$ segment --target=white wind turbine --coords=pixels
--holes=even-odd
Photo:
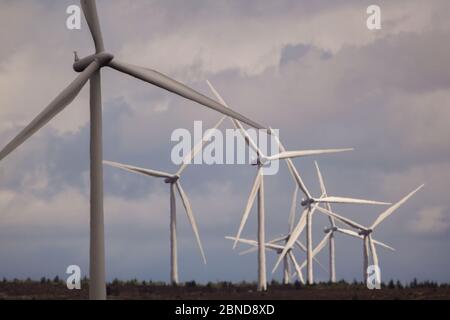
[[[353,231],[336,227],[332,228],[329,228],[325,230],[326,235],[322,239],[317,246],[313,249],[312,254],[312,260],[317,261],[316,257],[325,247],[330,240],[331,236],[331,231],[335,230],[334,231],[353,236],[361,239],[364,237]],[[373,243],[376,245],[384,247],[390,250],[395,251],[393,248],[381,242],[374,240],[373,239]],[[303,270],[307,265],[307,260],[306,260],[299,266],[299,270]],[[294,276],[298,275],[298,269],[294,274]]]
[[[389,205],[390,203],[375,201],[351,198],[334,196],[330,196],[323,194],[318,198],[313,197],[306,187],[293,163],[288,158],[288,167],[299,188],[307,198],[302,200],[301,204],[305,208],[297,224],[292,231],[284,249],[280,255],[272,271],[274,273],[285,256],[287,252],[291,249],[302,232],[306,228],[307,256],[307,280],[308,284],[314,283],[313,269],[312,260],[313,262],[312,227],[312,217],[319,204],[355,204],[378,205]],[[276,136],[281,151],[285,151],[284,147]]]
[[[258,194],[258,215],[257,219],[258,229],[258,241],[259,245],[258,252],[258,291],[263,291],[267,289],[265,251],[264,247],[265,241],[265,223],[264,200],[264,167],[274,161],[324,154],[352,151],[354,149],[333,149],[317,150],[289,151],[283,150],[277,154],[270,156],[266,156],[259,148],[237,119],[234,119],[233,122],[240,131],[249,147],[256,153],[257,157],[256,164],[257,172],[249,198],[244,212],[241,221],[236,237],[233,248],[235,248],[242,232],[251,210],[256,197]],[[223,105],[228,107],[225,101],[208,80],[208,85],[218,101]],[[273,134],[272,129],[268,132]],[[283,256],[287,254],[287,249]]]
[[[112,54],[105,51],[95,0],[80,0],[82,8],[94,41],[96,53],[80,59],[76,53],[73,69],[81,74],[67,87],[28,125],[0,151],[0,161],[17,148],[58,114],[74,100],[86,83],[90,80],[90,199],[90,245],[89,298],[94,299],[106,299],[105,265],[104,230],[103,197],[102,144],[102,113],[101,90],[101,77],[100,72],[103,67],[109,67],[168,91],[234,118],[256,128],[263,128],[261,125],[235,112],[213,100],[155,70],[131,65],[118,61]]]
[[[372,234],[376,227],[396,210],[418,191],[424,187],[424,185],[422,185],[407,195],[399,201],[380,214],[370,227],[366,227],[350,219],[323,208],[319,207],[317,209],[323,213],[338,220],[347,225],[358,230],[358,233],[351,230],[339,229],[337,231],[344,233],[348,235],[361,238],[363,241],[363,254],[364,258],[363,269],[363,277],[365,284],[367,281],[367,271],[369,263],[370,253],[372,258],[373,265],[379,268],[378,256],[376,251],[375,244],[380,244],[380,243],[373,239]],[[381,283],[381,279],[380,274],[377,274],[378,278],[378,283]],[[381,244],[383,246],[393,250],[393,249],[383,244]]]
[[[220,126],[226,117],[222,117],[212,129],[208,130],[199,142],[194,147],[191,151],[183,160],[183,162],[176,173],[170,173],[142,168],[108,161],[104,161],[104,164],[135,173],[156,178],[162,178],[166,184],[170,184],[170,236],[171,262],[170,277],[171,283],[175,285],[179,283],[178,270],[178,261],[176,221],[176,191],[179,194],[189,221],[191,225],[196,238],[197,243],[204,262],[206,265],[206,259],[200,238],[196,221],[193,214],[189,200],[182,187],[180,182],[181,176],[184,171],[194,158],[202,149],[204,145],[208,142],[214,130]]]
[[[336,224],[335,218],[329,215],[327,215],[330,223],[330,227],[324,229],[324,232],[328,235],[326,235],[324,240],[313,250],[313,257],[322,250],[328,239],[329,251],[329,260],[330,280],[331,284],[336,282],[336,268],[335,237],[335,233],[337,232],[363,239],[364,238],[353,231],[341,228],[339,228]],[[315,160],[315,165],[318,177],[322,195],[326,197],[327,193],[323,177],[318,164]],[[375,244],[379,245],[391,250],[395,250],[394,249],[378,241],[374,240]],[[325,206],[328,211],[332,211],[330,203],[326,203]]]

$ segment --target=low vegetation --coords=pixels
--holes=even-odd
[[[163,282],[145,281],[134,279],[126,281],[116,279],[107,285],[108,299],[199,299],[224,300],[281,299],[287,300],[308,299],[446,299],[450,299],[450,284],[442,284],[430,281],[420,282],[414,280],[409,283],[402,283],[398,281],[391,281],[382,284],[382,290],[368,290],[363,284],[356,281],[349,283],[342,281],[333,284],[329,283],[321,283],[305,286],[298,282],[288,285],[281,284],[276,281],[271,282],[267,292],[256,292],[256,284],[245,282],[237,283],[225,282],[209,282],[205,284],[199,284],[192,280],[174,287]],[[64,281],[57,277],[52,279],[42,278],[38,281],[29,279],[23,280],[15,279],[11,280],[3,279],[0,283],[0,299],[88,299],[88,279],[82,279],[81,290],[68,290]]]

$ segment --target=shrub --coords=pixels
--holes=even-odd
[[[396,286],[395,285],[393,280],[390,280],[388,284],[388,288],[391,289],[395,289]]]
[[[197,285],[195,281],[193,280],[194,281],[189,281],[185,283],[185,286],[188,288],[195,288]]]

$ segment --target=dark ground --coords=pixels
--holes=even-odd
[[[356,299],[364,300],[371,299],[440,299],[450,300],[450,285],[439,285],[428,282],[419,284],[414,282],[406,286],[392,282],[382,286],[382,290],[369,290],[360,284],[349,284],[342,282],[335,284],[319,284],[307,287],[296,284],[286,286],[277,284],[269,285],[268,291],[264,293],[257,293],[254,284],[243,283],[239,284],[232,284],[227,282],[211,283],[204,285],[198,285],[194,282],[188,282],[183,285],[175,287],[159,283],[131,281],[124,282],[116,280],[108,286],[108,299],[140,299],[177,300],[181,299],[188,300],[251,300],[255,299],[280,300],[294,300],[315,299],[324,300],[343,299],[347,300]],[[0,282],[0,299],[88,299],[88,281],[83,281],[81,290],[68,290],[64,282],[58,279],[54,280],[43,279],[39,281],[21,281],[17,280]]]

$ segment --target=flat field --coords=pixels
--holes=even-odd
[[[391,283],[383,286],[381,290],[369,290],[360,284],[348,284],[343,282],[335,284],[319,284],[312,286],[303,286],[298,284],[286,285],[275,284],[269,285],[268,292],[258,293],[254,284],[233,284],[228,282],[210,283],[206,285],[199,285],[194,282],[189,282],[175,287],[160,283],[129,281],[125,282],[115,281],[107,286],[108,299],[138,299],[179,300],[183,299],[194,300],[298,300],[329,300],[340,299],[349,300],[386,299],[390,300],[399,299],[418,300],[429,299],[450,300],[450,285],[438,285],[433,283],[417,284],[405,286],[399,284]],[[25,281],[13,280],[15,281],[0,281],[0,299],[88,299],[88,284],[84,280],[81,290],[67,290],[65,282],[57,280]]]

